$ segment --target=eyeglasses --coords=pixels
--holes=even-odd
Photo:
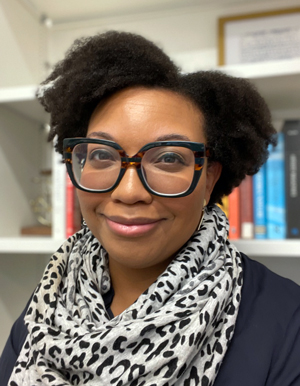
[[[128,167],[135,166],[139,177],[146,190],[155,195],[166,197],[180,197],[188,195],[194,190],[200,178],[205,160],[209,155],[209,151],[203,143],[174,141],[165,141],[148,143],[144,146],[134,156],[129,157],[117,143],[108,140],[84,138],[68,138],[63,141],[64,157],[70,179],[76,188],[87,192],[102,193],[112,191],[120,182]]]

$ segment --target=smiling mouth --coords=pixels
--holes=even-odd
[[[127,219],[119,217],[111,216],[113,217],[108,217],[104,216],[108,227],[112,232],[117,234],[121,236],[130,237],[135,237],[143,235],[149,232],[159,225],[162,219],[157,220],[155,219],[143,218]]]

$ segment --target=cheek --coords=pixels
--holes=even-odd
[[[94,193],[90,193],[79,190],[77,190],[77,194],[81,210],[83,216],[87,222],[89,221],[91,216],[95,215],[95,211],[98,206],[105,200],[105,194],[101,193],[102,194]]]
[[[169,211],[169,212],[173,213],[175,220],[174,226],[176,224],[179,231],[184,233],[186,232],[192,234],[196,228],[199,222],[201,216],[202,210],[202,205],[204,198],[204,192],[195,190],[191,195],[185,197],[172,199],[168,199],[165,204]]]
[[[114,184],[118,177],[119,173],[119,169],[115,170],[112,170],[110,173],[104,172],[101,173],[98,169],[96,173],[95,170],[90,170],[91,168],[86,167],[82,173],[80,179],[80,184],[85,187],[98,190],[104,190],[111,187]]]
[[[194,191],[190,195],[186,197],[185,208],[186,212],[188,212],[192,219],[196,218],[198,222],[203,208],[203,204],[206,190],[205,191],[206,181],[205,174],[203,173],[197,186]]]

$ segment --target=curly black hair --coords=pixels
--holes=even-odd
[[[101,34],[76,40],[66,55],[65,59],[58,63],[51,74],[40,86],[37,92],[37,97],[45,108],[51,115],[49,140],[56,138],[56,150],[62,154],[64,137],[85,137],[90,118],[97,105],[111,95],[125,88],[138,86],[171,90],[189,99],[203,113],[205,124],[204,128],[208,146],[211,151],[210,162],[218,161],[223,165],[222,173],[211,195],[210,203],[222,203],[222,197],[229,194],[246,176],[255,174],[267,159],[269,144],[276,145],[276,131],[272,125],[270,112],[266,103],[252,84],[244,79],[232,77],[217,71],[201,71],[190,74],[182,74],[180,70],[158,46],[141,36],[130,33],[111,31]]]

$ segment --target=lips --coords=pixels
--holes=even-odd
[[[159,225],[162,220],[161,219],[157,220],[157,219],[146,218],[142,217],[129,219],[117,216],[104,216],[106,221],[107,225],[112,232],[117,234],[121,236],[130,237],[136,237],[141,236],[149,232]]]

